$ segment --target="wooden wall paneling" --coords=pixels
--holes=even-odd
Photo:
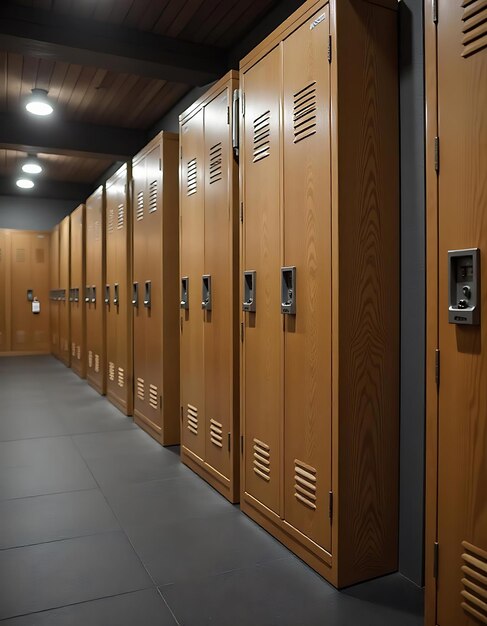
[[[59,283],[61,300],[59,302],[59,320],[60,358],[68,368],[71,364],[71,349],[70,326],[70,308],[69,297],[71,281],[70,274],[71,261],[70,248],[70,216],[66,216],[59,224]]]
[[[18,231],[12,230],[10,235],[11,243],[11,277],[10,281],[11,301],[11,350],[15,352],[46,353],[50,351],[49,327],[50,321],[49,305],[50,255],[50,233],[41,231]],[[36,315],[32,310],[32,305],[27,296],[28,290],[32,290],[32,297],[37,298],[40,303],[40,312]]]
[[[106,374],[105,355],[106,351],[105,326],[106,307],[104,303],[105,273],[105,190],[103,186],[95,191],[86,201],[86,275],[84,296],[86,309],[86,362],[87,380],[99,393],[104,394],[106,389]]]
[[[282,515],[281,486],[281,439],[280,418],[282,411],[282,321],[280,312],[281,290],[280,280],[281,254],[280,176],[281,152],[280,116],[281,106],[281,49],[276,47],[259,62],[240,75],[245,97],[245,110],[242,129],[243,145],[241,160],[244,170],[243,184],[242,271],[256,271],[255,301],[257,311],[243,314],[244,336],[241,367],[242,403],[241,429],[244,436],[244,455],[243,498],[249,496],[261,503],[277,516]]]
[[[83,203],[71,213],[70,240],[71,272],[71,291],[69,295],[70,304],[71,336],[71,368],[82,378],[86,378],[86,304],[85,300],[86,270],[85,230],[86,224],[85,207]]]
[[[202,297],[202,269],[204,261],[204,112],[202,108],[181,127],[180,200],[181,225],[180,254],[180,276],[188,281],[189,304],[187,309],[181,308],[181,335],[180,344],[181,372],[181,442],[183,449],[198,458],[200,462],[204,462],[205,454],[205,422],[204,342],[203,329],[204,313],[201,307]]]
[[[109,301],[106,305],[107,351],[107,398],[123,412],[127,415],[132,415],[133,407],[133,352],[132,329],[131,280],[131,184],[131,163],[126,163],[106,182],[106,283],[108,287]],[[118,300],[114,297],[118,288]]]
[[[10,340],[10,281],[10,231],[5,229],[0,229],[0,352],[9,352],[11,343]]]
[[[50,336],[51,352],[55,357],[59,358],[60,354],[59,319],[60,299],[59,288],[60,290],[59,279],[59,225],[57,225],[51,230],[50,243]]]

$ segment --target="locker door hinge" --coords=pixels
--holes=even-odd
[[[231,434],[229,431],[227,439],[228,443],[228,452],[232,451],[231,450]]]
[[[435,171],[439,173],[440,161],[440,142],[439,137],[435,137],[434,142],[434,161]]]
[[[227,123],[229,126],[230,122],[230,108],[231,107],[227,106]]]
[[[328,58],[328,62],[331,63],[332,59],[332,37],[333,36],[329,35],[328,46],[327,56]]]
[[[333,493],[331,490],[329,493],[329,517],[331,521],[333,518]]]
[[[435,353],[435,382],[437,386],[439,386],[440,380],[440,350],[436,348]]]
[[[240,222],[243,223],[244,213],[244,206],[242,201],[240,204]]]
[[[438,22],[438,0],[432,0],[432,13],[433,21],[436,25]]]
[[[240,446],[241,454],[243,454],[244,450],[244,436],[242,433],[240,436]]]
[[[241,342],[245,341],[244,340],[244,322],[241,322]]]
[[[438,542],[434,542],[433,551],[434,551],[433,558],[433,575],[435,579],[438,579],[439,554],[439,544]]]

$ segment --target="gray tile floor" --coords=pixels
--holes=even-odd
[[[0,622],[16,626],[262,626],[422,626],[422,591],[397,574],[338,592],[178,461],[178,449],[163,449],[62,364],[50,357],[0,357]]]

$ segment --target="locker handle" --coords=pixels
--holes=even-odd
[[[90,286],[86,286],[85,289],[85,302],[88,303],[89,303],[91,298],[90,299],[90,294],[91,290]]]
[[[69,302],[73,302],[74,298],[74,294],[73,296],[74,291],[73,288],[70,288],[69,291]]]
[[[181,278],[181,293],[180,308],[187,310],[189,309],[189,278],[190,277],[186,276]]]
[[[211,279],[211,275],[202,275],[202,310],[212,311],[212,294]]]
[[[120,305],[119,304],[119,286],[118,284],[114,284],[114,291],[113,304],[116,306]]]
[[[132,304],[134,307],[138,307],[138,282],[133,282],[132,289]]]
[[[96,287],[94,284],[91,288],[91,303],[96,303]]]
[[[244,274],[244,286],[243,284],[244,301],[242,304],[243,311],[248,312],[256,312],[256,271],[245,271]]]
[[[77,303],[79,302],[79,288],[75,288],[74,291],[74,302]]]
[[[151,281],[145,281],[145,288],[144,307],[147,308],[151,308]]]
[[[281,314],[294,315],[296,314],[296,266],[281,267]]]
[[[108,285],[105,285],[105,296],[104,301],[106,305],[109,305],[110,303],[110,285],[106,284]]]
[[[232,121],[231,119],[232,127],[232,145],[235,157],[239,157],[239,107],[240,93],[238,89],[235,89],[233,93],[233,102]]]

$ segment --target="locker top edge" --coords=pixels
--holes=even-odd
[[[203,106],[211,100],[220,92],[224,89],[228,82],[235,81],[234,89],[238,87],[239,73],[235,70],[230,70],[220,79],[215,83],[197,100],[186,109],[179,117],[179,122],[181,126],[183,124],[191,117]]]

